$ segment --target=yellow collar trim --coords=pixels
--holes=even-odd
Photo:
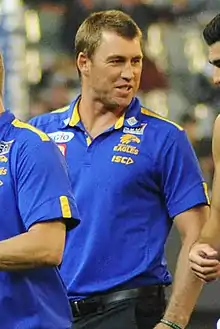
[[[69,125],[73,127],[74,126],[80,121],[79,110],[78,111],[79,99],[75,104],[74,108],[73,109],[72,116],[70,120]]]
[[[79,100],[78,100],[75,105],[73,109],[72,116],[70,120],[69,125],[73,127],[74,126],[80,121],[79,110],[78,111]],[[123,113],[123,115],[119,117],[115,124],[114,128],[116,129],[120,129],[123,126],[125,117],[125,113]]]
[[[119,117],[119,118],[116,122],[114,127],[115,129],[119,129],[123,126],[125,117],[125,111],[121,117]]]

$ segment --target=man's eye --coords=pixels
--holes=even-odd
[[[114,64],[120,63],[123,61],[119,59],[115,59],[110,62]]]
[[[131,63],[137,64],[135,63],[140,63],[140,59],[135,59],[131,61],[133,62]]]

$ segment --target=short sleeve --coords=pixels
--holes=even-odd
[[[72,196],[71,184],[69,179],[65,160],[58,148],[52,141],[41,141],[32,147],[32,144],[27,142],[21,147],[18,155],[16,173],[18,205],[21,217],[27,230],[33,224],[46,221],[62,219],[66,222],[68,228],[76,226],[79,222],[79,216],[73,195]]]
[[[209,200],[207,190],[207,186],[203,179],[199,164],[193,149],[184,131],[179,131],[179,129],[175,137],[167,148],[165,148],[159,163],[162,180],[162,187],[164,194],[165,201],[169,215],[172,218],[181,213],[191,208],[200,204],[209,204]]]

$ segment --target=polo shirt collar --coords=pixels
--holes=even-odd
[[[139,127],[141,126],[140,113],[140,104],[138,99],[137,98],[133,98],[133,99],[125,112],[119,117],[114,126],[114,129],[119,129],[123,127]],[[63,121],[63,127],[67,127],[68,125],[72,127],[77,126],[81,127],[81,122],[79,114],[78,107],[81,96],[80,94],[70,105],[69,112],[68,110],[69,116],[64,120]]]

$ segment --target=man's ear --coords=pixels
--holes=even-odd
[[[80,52],[77,58],[76,64],[79,71],[82,76],[84,75],[84,76],[88,75],[90,65],[90,61],[88,57],[85,53],[81,52]]]

